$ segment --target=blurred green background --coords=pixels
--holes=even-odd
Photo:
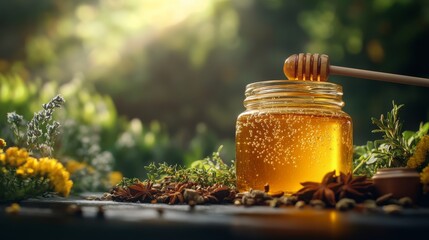
[[[62,113],[62,119],[74,121],[61,144],[64,154],[82,146],[89,140],[79,135],[100,136],[94,141],[103,150],[110,151],[115,159],[114,167],[128,176],[142,176],[144,165],[152,161],[185,164],[208,155],[224,144],[223,156],[227,161],[234,158],[235,118],[243,110],[244,90],[247,83],[271,79],[284,79],[282,68],[285,58],[294,53],[307,52],[329,54],[332,65],[367,69],[429,78],[429,2],[424,0],[341,0],[328,1],[236,0],[209,0],[201,1],[179,0],[87,0],[65,1],[61,0],[13,1],[0,0],[0,72],[1,128],[5,126],[7,112],[14,110],[29,117],[44,102],[61,92],[66,98],[66,113]],[[359,145],[378,136],[371,133],[372,125],[370,119],[390,110],[392,101],[405,105],[400,115],[405,123],[404,129],[417,130],[419,123],[429,119],[429,88],[419,87],[332,76],[330,81],[343,85],[345,109],[354,119],[354,142]],[[80,142],[73,143],[72,136],[79,136]]]

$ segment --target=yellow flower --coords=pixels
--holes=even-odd
[[[7,146],[6,141],[4,139],[0,138],[0,149],[2,149]]]
[[[414,168],[418,168],[423,167],[425,166],[421,166],[426,160],[428,156],[429,148],[429,135],[424,135],[421,139],[417,145],[415,150],[412,156],[408,159],[407,163],[407,167]]]
[[[11,214],[15,214],[19,213],[20,209],[20,205],[16,203],[11,204],[9,207],[8,207],[5,209],[6,213]]]
[[[39,161],[40,167],[39,165],[40,170],[39,171],[40,175],[45,176],[46,176],[53,171],[57,162],[57,160],[55,159],[51,159],[46,157],[44,158],[40,158]]]
[[[122,180],[123,176],[121,172],[117,171],[114,171],[109,174],[109,182],[110,186],[114,186],[120,182]]]
[[[28,152],[24,149],[20,149],[16,147],[11,147],[6,150],[6,162],[10,165],[14,167],[17,167],[25,163],[27,159],[29,156]]]
[[[67,180],[63,185],[62,184],[60,189],[58,189],[58,191],[59,193],[64,196],[68,196],[70,193],[71,189],[73,186],[73,182],[71,180]]]
[[[70,179],[70,174],[58,160],[51,158],[39,158],[40,170],[40,175],[48,177],[55,191],[64,196],[68,196],[73,185],[73,183]]]
[[[47,178],[51,187],[58,193],[64,196],[68,196],[74,183],[70,179],[70,174],[58,160],[51,158],[43,158],[37,159],[28,155],[30,154],[24,149],[21,149],[17,147],[9,147],[4,153],[2,149],[0,149],[0,161],[1,165],[8,165],[16,168],[15,174],[19,176],[24,178],[37,176]],[[0,171],[3,173],[7,173],[7,169],[3,166]]]
[[[26,160],[28,161],[23,165],[27,167],[27,168],[31,168],[35,170],[35,171],[39,171],[39,162],[36,158],[30,157]]]
[[[54,172],[51,176],[50,174],[49,178],[52,183],[54,187],[55,191],[64,196],[68,196],[70,192],[71,188],[73,184],[71,180],[69,180],[69,173],[65,170],[60,170],[62,171]]]
[[[87,164],[79,162],[75,160],[69,160],[68,162],[67,160],[66,168],[69,173],[72,174],[88,166],[87,165]]]
[[[16,174],[20,176],[25,176],[25,172],[24,169],[20,168],[16,170]]]
[[[429,193],[429,166],[428,166],[424,168],[420,174],[421,183],[423,184],[423,188],[424,192]]]
[[[36,158],[30,157],[28,157],[26,162],[16,170],[16,173],[19,175],[24,177],[37,175],[39,172],[39,162]]]

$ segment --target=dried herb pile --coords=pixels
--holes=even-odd
[[[223,183],[217,182],[211,185],[204,181],[199,182],[190,180],[183,177],[184,181],[174,181],[178,179],[171,176],[165,176],[161,179],[156,181],[149,180],[141,181],[138,179],[130,179],[124,178],[121,183],[111,190],[104,198],[124,202],[159,203],[178,204],[204,204],[231,203],[248,206],[257,205],[267,205],[275,207],[283,205],[295,205],[299,200],[305,204],[309,204],[315,200],[322,202],[324,206],[331,207],[335,206],[338,201],[345,198],[352,199],[356,202],[361,202],[365,200],[374,198],[373,185],[367,178],[362,176],[354,177],[351,173],[347,174],[342,173],[337,177],[334,170],[326,174],[320,183],[316,182],[306,182],[302,183],[303,188],[291,195],[287,196],[282,192],[270,192],[268,183],[263,190],[252,190],[248,192],[237,192],[234,186],[229,186]]]
[[[181,204],[189,204],[222,203],[232,202],[232,200],[236,194],[235,190],[223,185],[217,184],[210,186],[204,187],[197,183],[193,182],[170,182],[170,178],[167,177],[162,183],[143,182],[137,181],[130,185],[123,187],[118,186],[113,189],[108,196],[114,201],[129,202],[156,203]]]
[[[157,164],[152,163],[146,167],[148,179],[143,181],[135,178],[131,179],[125,178],[104,197],[116,201],[155,203],[182,204],[190,204],[223,203],[232,202],[236,194],[235,186],[236,178],[234,161],[227,165],[220,157],[221,146],[218,151],[213,153],[211,157],[196,161],[188,168],[181,167],[176,165],[169,165],[165,163]]]
[[[175,165],[169,165],[165,163],[158,164],[152,163],[145,167],[147,171],[148,181],[163,183],[167,177],[169,182],[177,182],[181,183],[188,182],[194,182],[203,187],[211,186],[218,184],[226,186],[230,188],[235,188],[236,181],[235,162],[232,160],[230,164],[226,164],[220,156],[222,146],[220,146],[217,151],[213,153],[211,157],[206,157],[205,159],[194,161],[191,166],[187,168]]]

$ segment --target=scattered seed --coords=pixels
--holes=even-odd
[[[94,195],[90,195],[88,196],[87,197],[86,195],[85,200],[97,200],[100,198]]]
[[[356,206],[356,201],[352,199],[346,198],[342,198],[344,199],[340,199],[336,204],[336,209],[342,211],[346,211],[352,209]]]
[[[373,200],[365,200],[363,203],[363,204],[366,208],[370,208],[377,207],[377,205],[375,201]]]
[[[364,208],[364,211],[372,212],[377,213],[381,211],[382,211],[377,205],[375,201],[373,200],[365,200],[362,204]]]
[[[100,200],[107,201],[112,201],[112,195],[111,194],[106,192],[107,193],[104,193],[102,197],[101,196]]]
[[[255,201],[256,203],[255,199],[251,198],[248,198],[244,196],[242,201],[243,205],[248,206],[250,206],[255,205]]]
[[[201,204],[205,202],[203,197],[202,197],[200,193],[195,190],[191,189],[185,189],[183,194],[185,199],[189,204],[191,200],[192,201],[196,204]]]
[[[383,206],[383,211],[388,214],[396,215],[402,213],[402,207],[398,205],[392,204],[387,205]]]
[[[297,201],[295,205],[296,208],[301,209],[305,207],[306,203],[303,201]]]
[[[392,193],[388,193],[388,194],[383,195],[379,197],[376,199],[376,203],[378,206],[385,205],[389,202],[388,201],[392,199],[393,195]]]
[[[257,190],[252,190],[250,193],[250,195],[252,198],[259,199],[257,198],[261,199],[265,198],[266,194],[264,191]]]
[[[298,199],[296,196],[287,196],[289,197],[284,197],[284,198],[283,202],[287,205],[295,205],[297,203]]]
[[[406,208],[408,207],[412,207],[413,205],[413,200],[409,197],[403,197],[399,199],[398,202],[401,206]]]
[[[275,198],[271,200],[268,200],[266,201],[267,205],[268,205],[273,208],[275,208],[279,207],[280,203],[281,202],[277,199],[279,198]]]
[[[310,203],[311,206],[316,209],[323,209],[327,206],[326,205],[323,201],[315,199],[316,200],[311,200]]]

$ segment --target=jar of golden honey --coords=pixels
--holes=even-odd
[[[342,86],[328,82],[303,81],[291,80],[271,80],[252,83],[246,86],[244,105],[246,110],[238,116],[236,124],[236,163],[237,185],[239,191],[248,191],[252,189],[264,189],[264,185],[269,184],[271,191],[282,191],[286,193],[293,193],[301,188],[300,182],[311,181],[320,182],[326,173],[334,170],[344,172],[350,172],[352,167],[353,142],[352,137],[352,121],[350,116],[342,110],[344,103],[342,99]]]

